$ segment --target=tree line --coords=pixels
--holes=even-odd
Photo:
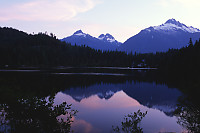
[[[57,39],[55,35],[51,33],[49,36],[47,33],[29,34],[15,29],[3,27],[5,28],[0,28],[0,66],[32,66],[41,67],[64,66],[104,66],[127,67],[154,67],[169,71],[175,72],[182,71],[187,69],[187,72],[194,71],[199,71],[200,63],[198,60],[200,57],[200,40],[197,40],[194,44],[190,38],[189,45],[180,49],[170,49],[166,52],[149,53],[145,54],[131,53],[127,54],[126,52],[116,51],[108,51],[96,50],[88,47],[84,45],[80,46],[72,46],[71,44],[63,42]]]
[[[191,69],[196,70],[200,67],[200,62],[198,61],[200,58],[200,39],[195,41],[195,43],[192,42],[192,39],[188,40],[188,45],[182,48],[178,49],[170,49],[166,52],[157,52],[154,54],[155,53],[137,54],[138,55],[134,56],[135,60],[133,61],[141,62],[145,62],[148,66],[160,68],[160,69],[171,70],[182,71],[183,69],[187,69],[187,70]]]
[[[52,33],[49,36],[47,33],[29,34],[19,31],[15,29],[9,28],[3,27],[5,28],[0,28],[0,65],[3,66],[37,66],[41,67],[62,66],[131,66],[133,59],[133,55],[118,51],[107,51],[95,50],[84,45],[82,46],[76,46],[78,45],[73,46],[68,43],[62,42],[55,37]]]

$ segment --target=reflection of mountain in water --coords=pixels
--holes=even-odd
[[[169,116],[172,116],[174,111],[176,108],[177,100],[180,95],[181,97],[181,93],[176,89],[171,89],[169,88],[165,85],[158,85],[154,83],[140,82],[133,82],[135,81],[130,82],[126,81],[128,82],[117,84],[107,84],[103,83],[92,85],[88,87],[80,88],[71,88],[68,90],[63,91],[63,93],[70,95],[72,98],[79,102],[83,99],[87,98],[96,94],[99,98],[104,99],[102,98],[107,99],[109,100],[114,94],[115,93],[122,90],[129,96],[136,100],[141,104],[146,106],[150,108],[154,108],[159,110],[162,111]]]
[[[83,99],[87,98],[91,96],[96,95],[100,98],[102,99],[105,98],[103,99],[108,99],[112,97],[115,93],[121,90],[118,86],[118,84],[111,84],[99,83],[101,84],[97,84],[86,87],[78,88],[79,87],[73,88],[71,88],[68,90],[63,91],[63,93],[65,93],[69,95],[74,99],[79,102]]]
[[[164,112],[168,115],[171,116],[173,115],[173,112],[176,108],[177,101],[179,96],[181,96],[181,92],[176,89],[169,88],[165,85],[155,84],[156,83],[151,83],[139,82],[141,83],[129,84],[125,84],[127,85],[125,89],[122,90],[129,96],[135,99],[143,105],[147,106],[150,108],[155,108]]]

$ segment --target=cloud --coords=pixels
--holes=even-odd
[[[80,132],[87,133],[92,132],[92,130],[94,130],[92,125],[84,120],[75,119],[73,123],[72,124],[72,129],[76,129],[76,132]]]
[[[15,20],[22,20],[31,21],[35,20],[52,21],[64,21],[69,20],[76,16],[78,13],[82,13],[92,9],[93,8],[98,4],[100,3],[100,0],[36,0],[34,1],[25,3],[11,6],[9,7],[5,7],[0,9],[0,21]]]
[[[169,1],[165,0],[159,0],[156,4],[163,7],[168,7],[170,5]]]

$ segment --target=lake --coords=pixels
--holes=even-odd
[[[146,115],[138,126],[146,133],[165,132],[187,132],[188,130],[187,126],[182,125],[180,115],[177,115],[177,110],[179,109],[180,99],[184,98],[184,94],[177,88],[167,84],[163,81],[154,76],[153,72],[148,72],[157,70],[145,70],[115,69],[109,70],[106,68],[90,68],[89,72],[81,69],[66,70],[46,71],[1,71],[0,82],[0,89],[1,95],[0,102],[1,112],[6,108],[2,105],[6,105],[9,108],[7,114],[11,114],[13,116],[7,115],[8,119],[4,120],[6,116],[1,117],[1,121],[13,121],[13,119],[20,119],[15,116],[14,117],[15,111],[23,112],[24,108],[15,105],[20,99],[30,99],[36,97],[47,99],[48,103],[51,96],[53,97],[54,106],[62,104],[64,102],[72,104],[70,108],[78,111],[76,115],[72,117],[71,129],[76,133],[105,133],[114,132],[113,127],[120,126],[126,115],[136,112],[139,110],[143,113],[147,111]],[[10,132],[13,126],[8,124],[6,125],[2,122],[0,126],[0,131],[5,132]],[[58,118],[62,118],[65,120],[68,114],[57,117]],[[33,115],[26,114],[34,119]],[[17,125],[13,127],[17,130]],[[9,111],[13,108],[12,113]]]

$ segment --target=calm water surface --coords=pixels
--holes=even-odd
[[[187,131],[181,125],[177,123],[178,119],[174,114],[180,99],[183,95],[178,89],[171,87],[169,88],[167,84],[156,83],[150,76],[145,76],[144,71],[132,75],[144,75],[141,77],[127,75],[128,72],[124,73],[120,72],[116,73],[110,73],[107,71],[101,73],[99,71],[85,72],[70,73],[69,71],[65,71],[42,73],[35,71],[31,71],[30,73],[18,71],[14,73],[12,71],[0,73],[0,90],[1,92],[0,105],[7,104],[13,107],[14,100],[20,97],[44,97],[48,98],[51,93],[55,94],[54,104],[56,105],[65,102],[72,105],[72,109],[78,110],[77,116],[73,117],[72,130],[76,133],[107,133],[112,132],[112,126],[120,126],[124,116],[139,110],[143,112],[147,111],[147,115],[142,120],[140,127],[142,127],[145,133],[172,132],[180,133]],[[5,130],[1,125],[0,127],[0,132]],[[64,118],[67,116],[59,116]]]
[[[74,119],[74,123],[72,124],[72,128],[75,132],[94,133],[104,133],[112,131],[112,126],[120,125],[123,120],[124,116],[131,113],[136,112],[140,109],[143,112],[147,111],[148,113],[141,123],[141,128],[142,126],[144,132],[148,133],[163,132],[183,132],[184,130],[177,122],[177,118],[173,114],[174,110],[175,111],[178,98],[182,95],[181,92],[174,88],[169,88],[165,85],[161,85],[153,83],[128,81],[124,83],[101,83],[85,87],[75,87],[62,91],[61,91],[56,94],[55,103],[59,104],[65,101],[72,104],[74,109],[76,109],[79,111],[77,115]]]

